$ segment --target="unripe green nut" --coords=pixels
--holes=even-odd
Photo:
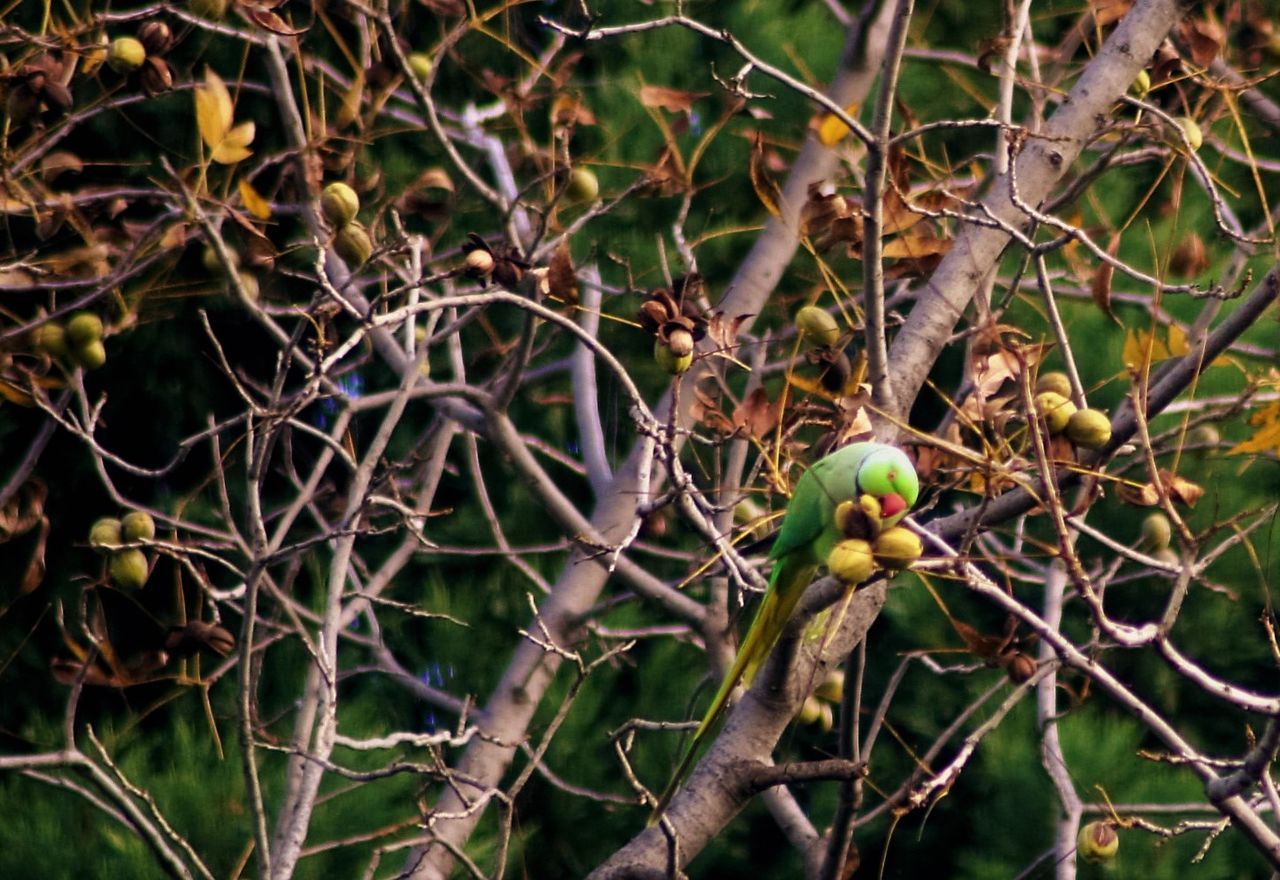
[[[654,349],[654,359],[663,370],[673,376],[682,374],[688,370],[691,365],[693,357],[692,352],[681,355],[675,353],[660,340],[655,340]]]
[[[36,349],[52,357],[59,357],[65,355],[68,350],[66,338],[66,331],[62,324],[53,320],[32,330],[32,341]]]
[[[800,308],[795,317],[795,324],[798,331],[803,335],[806,340],[817,346],[833,346],[838,342],[840,334],[839,327],[835,319],[829,313],[817,306],[810,305]]]
[[[324,188],[321,198],[321,208],[326,219],[336,228],[340,229],[353,221],[359,212],[360,206],[358,195],[349,185],[341,182],[332,182]]]
[[[137,70],[142,66],[146,58],[146,50],[140,40],[126,35],[115,39],[111,42],[107,56],[107,64],[114,71],[118,73],[127,74]]]
[[[1144,69],[1138,73],[1131,88],[1139,98],[1143,98],[1150,92],[1151,84],[1150,74]]]
[[[154,540],[156,533],[156,528],[154,520],[151,515],[143,511],[132,511],[124,516],[120,523],[123,537],[126,542],[147,541]]]
[[[135,548],[114,552],[108,562],[108,573],[112,581],[119,587],[126,589],[139,589],[145,585],[148,575],[148,561],[142,550]]]
[[[80,347],[100,339],[103,331],[103,323],[95,313],[82,311],[75,314],[69,321],[66,328],[66,337],[71,347]]]
[[[876,562],[887,569],[900,570],[908,568],[923,554],[923,545],[919,536],[909,529],[899,526],[894,526],[881,532],[875,541],[873,549]]]
[[[1065,431],[1069,440],[1078,447],[1094,450],[1103,448],[1110,441],[1112,433],[1110,421],[1105,413],[1091,409],[1080,409],[1070,415]]]
[[[1177,552],[1170,547],[1162,547],[1157,549],[1151,554],[1152,558],[1161,563],[1172,566],[1176,566],[1180,564],[1181,560]]]
[[[1035,387],[1035,393],[1051,391],[1069,399],[1072,391],[1069,379],[1065,372],[1057,371],[1052,371],[1039,374]]]
[[[88,539],[91,547],[101,550],[107,550],[119,546],[122,542],[122,522],[115,518],[105,517],[97,520],[91,527]]]
[[[340,229],[334,240],[334,250],[348,265],[354,268],[366,262],[372,253],[373,249],[373,243],[364,226],[358,222],[352,221]]]
[[[859,539],[845,539],[836,544],[831,551],[826,561],[829,572],[846,584],[858,584],[868,579],[875,570],[875,560],[871,546],[867,541]]]
[[[1168,548],[1172,539],[1172,526],[1166,515],[1160,512],[1152,512],[1146,516],[1142,523],[1141,530],[1143,546],[1158,549]]]
[[[1185,117],[1178,117],[1177,121],[1182,128],[1187,140],[1191,147],[1193,152],[1197,152],[1203,144],[1203,135],[1199,125],[1193,118],[1184,116]]]
[[[1213,447],[1218,445],[1221,441],[1221,436],[1219,430],[1213,424],[1200,424],[1190,432],[1187,439],[1189,443],[1198,446],[1206,446]]]
[[[410,68],[415,77],[421,80],[427,79],[431,72],[433,65],[431,56],[426,53],[419,52],[415,52],[408,55],[407,60]]]
[[[91,370],[99,368],[105,364],[107,357],[104,343],[100,339],[72,349],[71,356],[79,366],[86,370]]]
[[[1116,856],[1119,846],[1119,838],[1115,827],[1108,821],[1099,820],[1088,823],[1081,828],[1077,840],[1077,853],[1089,863],[1111,862]]]
[[[571,201],[578,202],[588,202],[593,201],[599,196],[599,182],[597,176],[589,168],[578,167],[571,170],[566,189],[566,194]]]
[[[845,678],[844,672],[839,669],[834,669],[829,672],[824,680],[815,691],[815,697],[835,703],[843,701]]]
[[[1037,413],[1043,418],[1050,433],[1055,434],[1062,432],[1067,426],[1071,417],[1076,411],[1075,404],[1063,395],[1053,391],[1043,391],[1036,395],[1034,400]]]

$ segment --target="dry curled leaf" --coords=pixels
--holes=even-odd
[[[640,88],[638,95],[641,103],[644,107],[665,109],[671,112],[682,112],[686,113],[692,110],[694,102],[707,96],[711,93],[701,92],[690,92],[661,86],[645,85]]]
[[[1203,495],[1205,490],[1199,485],[1183,477],[1162,468],[1158,473],[1160,483],[1172,501],[1193,507]],[[1160,493],[1155,483],[1136,484],[1126,483],[1119,486],[1118,494],[1122,500],[1135,506],[1152,507],[1160,504]]]

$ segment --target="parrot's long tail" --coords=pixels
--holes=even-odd
[[[818,566],[786,556],[775,565],[766,594],[729,671],[689,743],[681,760],[649,819],[650,826],[657,823],[692,766],[703,743],[721,717],[731,695],[740,682],[750,683],[759,667],[768,655],[805,589],[816,573]]]

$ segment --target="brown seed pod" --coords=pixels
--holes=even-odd
[[[173,34],[168,25],[162,21],[155,20],[144,23],[138,30],[137,37],[148,55],[162,55],[173,45]]]

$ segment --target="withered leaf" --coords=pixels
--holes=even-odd
[[[1158,473],[1160,483],[1172,501],[1192,507],[1200,500],[1205,490],[1199,485],[1183,477],[1161,468]],[[1160,495],[1155,483],[1134,484],[1124,483],[1119,486],[1117,493],[1122,500],[1135,506],[1154,507],[1160,503]]]
[[[1091,286],[1091,290],[1093,301],[1106,316],[1117,324],[1121,323],[1112,308],[1111,301],[1112,285],[1115,268],[1109,263],[1104,261],[1099,263],[1093,275]],[[1121,239],[1120,232],[1114,232],[1110,237],[1106,251],[1111,256],[1116,256]]]
[[[710,95],[706,92],[692,92],[660,86],[645,85],[640,88],[638,95],[642,105],[651,108],[659,108],[678,113],[691,111],[694,103],[700,99]]]
[[[744,430],[750,436],[757,439],[764,439],[774,432],[782,415],[778,401],[771,402],[763,388],[757,386],[733,412],[733,422],[736,427]]]

